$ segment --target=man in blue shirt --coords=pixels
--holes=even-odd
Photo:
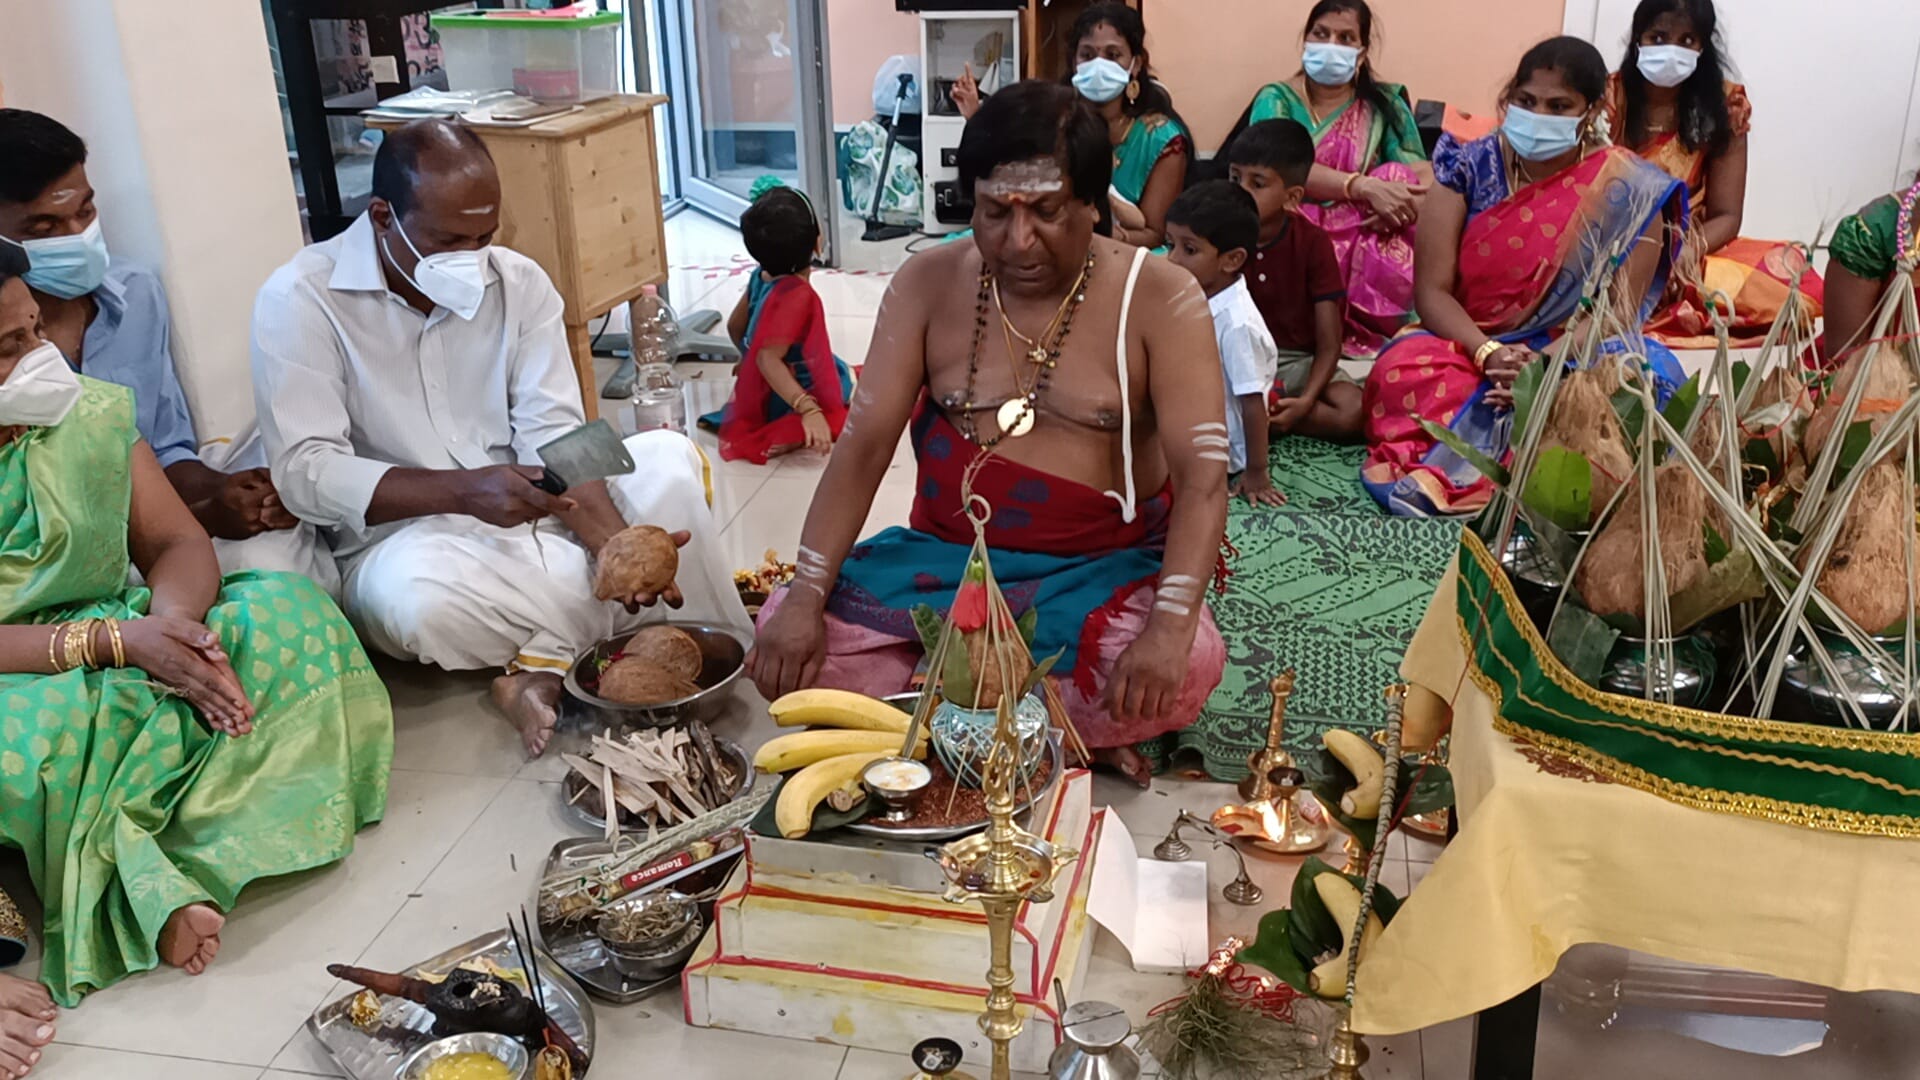
[[[0,235],[23,244],[32,260],[26,279],[40,308],[43,332],[83,374],[133,389],[138,427],[181,497],[214,540],[223,571],[270,569],[306,574],[331,592],[338,592],[337,568],[313,529],[298,520],[280,503],[258,443],[233,456],[234,473],[217,470],[201,461],[200,446],[171,355],[168,305],[159,278],[147,268],[109,259],[85,165],[87,150],[81,138],[56,120],[27,110],[0,109]]]

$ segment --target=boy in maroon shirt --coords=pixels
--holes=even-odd
[[[1260,245],[1246,264],[1243,277],[1281,355],[1269,416],[1272,435],[1300,434],[1337,442],[1358,442],[1362,429],[1362,389],[1338,367],[1346,304],[1345,284],[1330,240],[1322,229],[1296,212],[1305,196],[1305,184],[1314,162],[1314,144],[1305,127],[1293,120],[1275,119],[1251,125],[1234,140],[1229,151],[1230,179],[1252,195],[1260,211]]]

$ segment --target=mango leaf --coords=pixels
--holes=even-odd
[[[1686,632],[1711,617],[1744,602],[1766,595],[1766,582],[1752,553],[1743,546],[1730,551],[1724,559],[1710,566],[1707,575],[1691,587],[1672,597],[1670,602],[1671,624],[1676,635]]]
[[[1055,666],[1064,654],[1064,646],[1061,650],[1037,663],[1022,684],[1020,698],[1023,699],[1037,687],[1041,681]]]
[[[1858,420],[1849,425],[1844,437],[1836,476],[1843,477],[1858,464],[1872,439],[1873,433],[1871,421]]]
[[[1575,677],[1591,685],[1598,682],[1620,631],[1602,619],[1583,608],[1570,604],[1562,606],[1552,625],[1549,636],[1549,644],[1553,652]]]
[[[1675,391],[1662,411],[1662,415],[1677,432],[1685,433],[1686,427],[1698,405],[1701,393],[1701,376],[1697,372]]]
[[[1704,534],[1705,557],[1709,566],[1715,565],[1727,557],[1731,550],[1730,546],[1726,540],[1710,522],[1703,521],[1702,526]]]
[[[1038,607],[1030,609],[1016,620],[1016,627],[1023,642],[1031,646],[1037,629]]]
[[[1577,530],[1587,526],[1591,517],[1592,467],[1588,459],[1564,447],[1552,446],[1540,449],[1527,484],[1524,502],[1562,530]]]
[[[1745,361],[1736,361],[1731,366],[1734,388],[1734,393],[1736,397],[1741,393],[1752,372],[1751,365]]]
[[[1313,994],[1308,980],[1309,970],[1300,957],[1292,938],[1289,911],[1275,910],[1261,916],[1253,943],[1242,949],[1236,958],[1238,962],[1263,969],[1302,994]]]
[[[912,608],[912,618],[926,656],[931,658],[936,650],[944,624],[942,617],[929,605],[921,604]]]
[[[1764,439],[1752,439],[1746,442],[1743,454],[1743,461],[1762,470],[1769,479],[1777,479],[1781,472],[1781,464],[1771,442]]]
[[[1421,418],[1419,422],[1428,434],[1460,456],[1468,463],[1497,486],[1504,487],[1510,482],[1510,472],[1478,449],[1470,445],[1449,429],[1429,419]]]
[[[1536,402],[1545,376],[1546,364],[1526,364],[1517,374],[1512,390],[1514,400],[1513,411],[1513,436],[1516,442],[1528,428],[1532,410]]]
[[[844,825],[862,820],[877,810],[877,804],[870,795],[854,805],[852,810],[844,812],[834,810],[827,801],[822,801],[814,810],[809,836],[816,836]],[[782,835],[776,823],[776,817],[779,789],[791,780],[793,773],[781,776],[773,798],[768,799],[751,823],[750,828],[757,835],[778,838]]]
[[[1631,445],[1637,445],[1644,425],[1644,405],[1638,391],[1631,387],[1624,387],[1614,392],[1610,400],[1619,419],[1627,441]]]

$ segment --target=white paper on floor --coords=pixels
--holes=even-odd
[[[1204,964],[1209,955],[1208,873],[1206,861],[1168,862],[1138,857],[1130,830],[1112,807],[1107,807],[1099,834],[1087,910],[1094,919],[1116,937],[1129,952],[1135,971],[1146,973],[1182,973]]]

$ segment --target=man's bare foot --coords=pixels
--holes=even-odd
[[[562,686],[561,676],[548,672],[522,671],[497,678],[492,685],[493,700],[520,732],[529,756],[536,757],[541,755],[551,739],[557,722]]]
[[[160,959],[168,965],[182,968],[194,976],[202,973],[215,957],[220,946],[219,933],[224,924],[224,916],[209,904],[203,902],[188,905],[174,911],[169,917],[158,938],[157,949]]]
[[[26,1076],[40,1060],[43,1048],[54,1039],[57,1011],[47,990],[41,984],[6,975],[0,975],[0,1071],[10,1076]]]
[[[1092,750],[1094,762],[1118,772],[1143,790],[1151,789],[1153,770],[1147,759],[1131,746],[1100,747]]]

